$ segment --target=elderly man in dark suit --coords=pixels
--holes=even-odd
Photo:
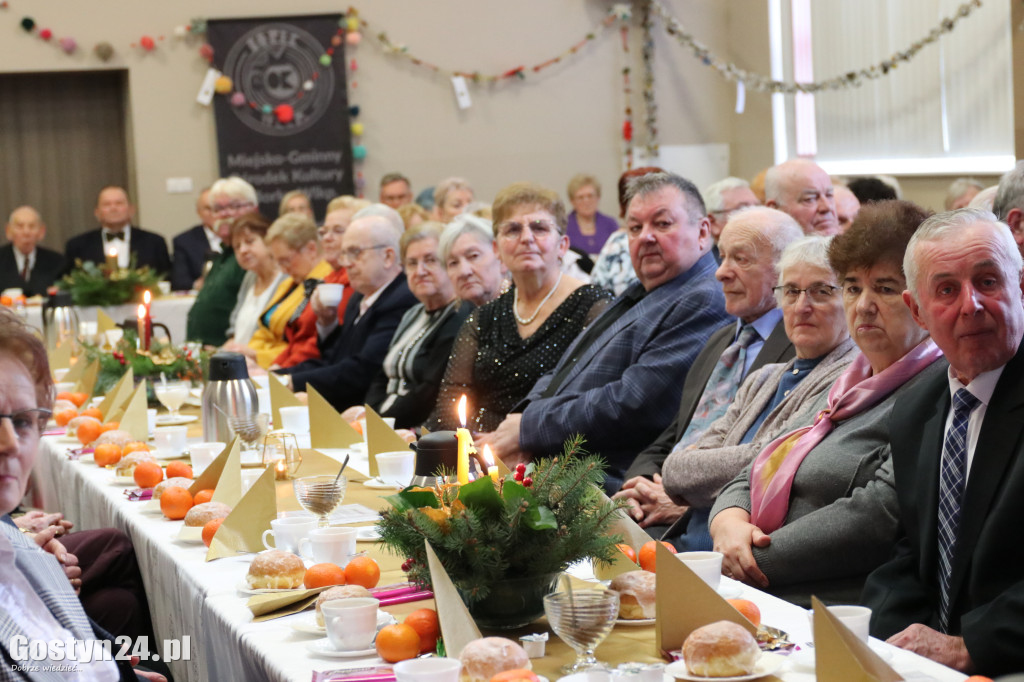
[[[133,255],[138,267],[149,266],[158,273],[167,274],[172,268],[164,237],[131,224],[135,212],[125,189],[115,186],[107,186],[100,191],[94,214],[101,227],[75,236],[66,241],[65,254],[69,267],[73,267],[76,260],[104,263],[107,253],[116,253],[119,267],[128,268]]]
[[[205,267],[212,254],[222,253],[223,238],[216,228],[217,219],[213,207],[210,188],[205,188],[200,194],[196,203],[196,212],[200,219],[200,223],[174,237],[172,241],[173,259],[170,279],[172,290],[181,291],[201,288]]]
[[[488,443],[507,462],[559,453],[565,440],[578,433],[586,437],[590,448],[603,455],[609,464],[605,485],[611,492],[619,488],[625,472],[643,445],[652,441],[671,422],[687,372],[712,332],[728,319],[721,288],[714,279],[715,264],[706,214],[700,192],[687,180],[671,173],[655,173],[636,178],[627,189],[627,227],[631,259],[638,278],[567,350],[553,371],[536,382],[521,411],[508,415],[497,430],[478,439],[478,444]]]
[[[949,362],[948,372],[919,386],[893,408],[890,440],[902,531],[892,559],[869,576],[863,595],[864,604],[873,608],[871,634],[962,671],[994,676],[1024,670],[1024,547],[1019,539],[1024,510],[1024,310],[1021,285],[1024,264],[1008,227],[985,210],[961,209],[931,217],[922,224],[908,245],[904,261],[908,290],[903,295],[919,325],[928,331]]]
[[[6,236],[10,243],[0,249],[0,290],[11,288],[21,288],[26,296],[45,295],[47,288],[53,285],[64,269],[64,259],[62,255],[49,249],[39,246],[46,233],[46,227],[38,212],[30,206],[22,206],[12,211],[6,226]]]

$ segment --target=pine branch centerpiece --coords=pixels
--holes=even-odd
[[[97,346],[83,343],[84,354],[88,362],[99,360],[99,369],[94,391],[94,395],[103,395],[131,368],[136,379],[150,379],[150,390],[153,382],[165,377],[169,380],[187,380],[200,383],[203,378],[203,367],[208,357],[204,351],[193,349],[190,345],[180,346],[153,341],[149,351],[137,348],[137,336],[134,330],[128,330],[111,350],[104,350]],[[151,396],[151,403],[156,399]]]
[[[70,293],[74,304],[81,306],[100,306],[119,305],[140,299],[144,290],[155,290],[161,277],[148,266],[136,267],[136,259],[133,254],[128,268],[121,268],[111,264],[99,264],[77,260],[74,269],[59,281],[59,288]]]

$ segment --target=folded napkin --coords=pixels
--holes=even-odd
[[[125,496],[127,497],[129,501],[148,501],[152,499],[153,495],[153,489],[133,488],[135,489],[128,489],[124,491]]]
[[[254,615],[254,622],[260,622],[298,613],[313,606],[319,594],[329,587],[291,590],[284,592],[267,593],[254,595],[247,601],[247,606]],[[429,589],[423,589],[406,583],[404,586],[391,586],[371,590],[372,594],[379,599],[381,607],[428,599],[432,599],[434,595]]]

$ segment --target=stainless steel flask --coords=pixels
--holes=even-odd
[[[228,417],[254,418],[259,409],[255,386],[249,376],[245,358],[242,354],[230,352],[217,352],[210,357],[206,383],[202,398],[202,417],[204,441],[227,442],[233,437],[233,432],[228,423]]]

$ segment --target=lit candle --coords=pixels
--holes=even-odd
[[[145,323],[145,305],[139,304],[137,311],[138,322],[137,323],[137,344],[140,349],[144,349]]]
[[[150,349],[152,337],[152,326],[151,305],[152,295],[150,291],[146,290],[143,296],[143,304],[145,307],[144,347],[146,351]]]
[[[498,482],[499,472],[489,444],[484,446],[483,451],[483,457],[488,466],[487,473],[494,482]]]
[[[457,463],[457,480],[459,484],[467,484],[469,481],[469,455],[476,453],[469,430],[465,428],[466,424],[466,396],[462,395],[458,404],[458,414],[461,426],[457,431],[458,456]]]
[[[275,469],[275,480],[286,480],[287,477],[286,472],[286,468],[284,459],[277,459]]]
[[[118,253],[115,247],[111,246],[106,253],[106,257],[105,262],[108,267],[112,269],[118,269]]]

